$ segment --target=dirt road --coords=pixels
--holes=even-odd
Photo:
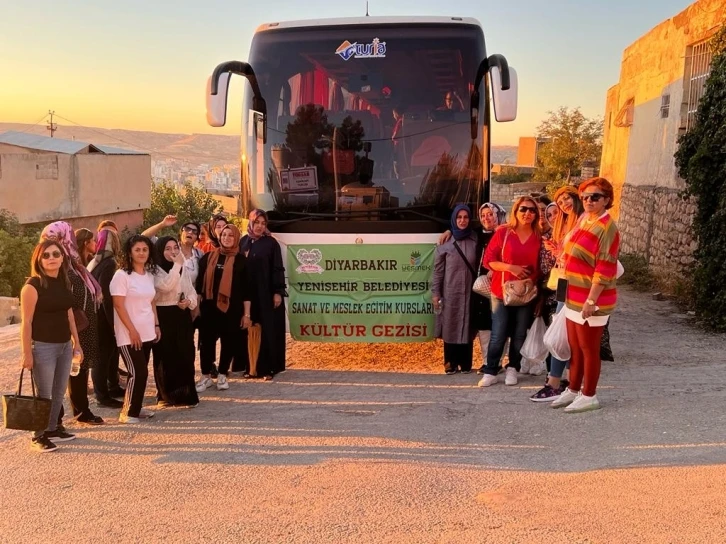
[[[611,326],[616,363],[605,365],[599,393],[604,410],[573,416],[527,400],[542,378],[523,378],[517,387],[476,388],[475,375],[447,377],[440,373],[440,351],[436,345],[400,347],[290,345],[290,370],[269,383],[232,380],[229,392],[208,391],[195,410],[164,410],[143,426],[127,427],[114,423],[112,410],[97,410],[112,424],[95,428],[70,425],[79,438],[49,455],[31,454],[25,433],[0,430],[0,542],[70,541],[75,542],[227,542],[498,543],[548,541],[566,543],[603,542],[726,542],[726,452],[724,404],[726,338],[697,332],[672,306],[626,291]],[[0,390],[13,390],[18,364],[17,328],[0,329]]]

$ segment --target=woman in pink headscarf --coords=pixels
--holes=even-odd
[[[69,377],[68,390],[74,417],[80,422],[91,425],[99,425],[104,423],[103,419],[91,412],[88,401],[88,371],[98,363],[98,319],[97,312],[102,296],[101,288],[98,283],[82,264],[74,231],[68,223],[59,221],[50,224],[43,229],[40,239],[52,239],[58,242],[66,254],[69,265],[68,273],[72,289],[74,301],[73,306],[81,347],[84,353],[84,358],[78,375]],[[62,409],[59,419],[59,428],[62,428],[61,420],[64,414]]]
[[[286,344],[285,309],[282,297],[287,296],[283,261],[280,245],[268,230],[268,217],[265,211],[257,209],[250,212],[247,233],[240,242],[240,251],[247,257],[248,273],[252,294],[251,315],[252,323],[261,325],[261,342],[256,371],[253,376],[246,368],[246,377],[256,377],[270,380],[274,374],[285,371],[285,352]],[[238,362],[247,360],[247,347],[245,341],[240,352],[234,359]]]

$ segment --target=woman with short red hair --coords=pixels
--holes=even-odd
[[[571,350],[569,386],[552,405],[554,409],[565,406],[565,412],[574,413],[600,409],[600,405],[595,393],[601,370],[600,347],[603,331],[616,305],[617,300],[616,279],[620,237],[618,229],[608,211],[613,205],[613,187],[606,179],[597,177],[587,180],[581,184],[578,190],[585,212],[565,244],[564,261],[565,276],[568,282],[566,301],[567,334]]]

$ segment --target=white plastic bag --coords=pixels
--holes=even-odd
[[[553,316],[551,324],[544,335],[543,342],[553,357],[562,361],[568,361],[571,356],[571,352],[568,340],[565,311],[565,306],[560,311]]]
[[[548,349],[544,344],[543,338],[546,330],[546,326],[542,317],[537,317],[534,321],[528,332],[522,348],[520,352],[523,357],[535,364],[544,362],[548,354]]]

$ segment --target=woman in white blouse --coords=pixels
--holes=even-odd
[[[155,278],[156,295],[155,300],[161,333],[161,340],[153,346],[153,359],[154,375],[157,388],[157,404],[162,407],[176,406],[183,407],[192,407],[197,405],[199,401],[194,382],[195,375],[194,362],[195,358],[194,335],[191,312],[197,307],[197,298],[187,265],[187,261],[182,254],[177,240],[172,237],[163,237],[158,239],[155,245],[158,262],[158,268]]]

